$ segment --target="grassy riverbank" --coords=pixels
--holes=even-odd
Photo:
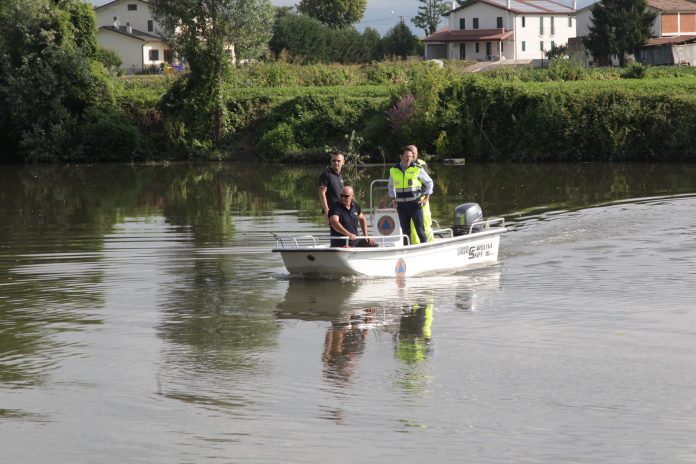
[[[363,160],[391,159],[400,144],[417,143],[426,154],[438,158],[464,156],[473,161],[696,160],[696,71],[686,68],[643,68],[592,70],[560,62],[547,69],[503,68],[477,75],[463,72],[464,62],[447,62],[443,68],[424,62],[392,63],[357,66],[324,65],[302,66],[280,63],[257,64],[234,69],[226,83],[224,97],[227,110],[224,137],[216,147],[193,129],[195,116],[178,107],[178,95],[186,77],[144,76],[118,79],[115,86],[117,103],[138,128],[142,142],[138,152],[140,159],[173,158],[239,159],[290,162],[322,160],[326,149],[336,146]]]

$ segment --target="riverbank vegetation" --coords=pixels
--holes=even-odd
[[[78,0],[26,0],[3,8],[0,15],[0,104],[0,140],[5,148],[1,162],[84,162],[174,160],[237,160],[271,162],[322,162],[328,149],[343,149],[352,161],[392,161],[400,145],[414,142],[429,159],[464,157],[471,161],[529,161],[696,160],[696,70],[680,67],[646,67],[635,63],[623,68],[592,69],[559,56],[543,69],[499,66],[481,73],[466,73],[467,61],[426,62],[415,60],[372,61],[359,64],[329,64],[284,50],[244,64],[213,66],[206,75],[215,85],[208,85],[195,73],[129,76],[111,75],[95,42],[94,21],[93,12]],[[276,17],[288,20],[297,21],[297,14]],[[207,69],[205,60],[195,66]]]

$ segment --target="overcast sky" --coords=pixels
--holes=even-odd
[[[397,24],[402,15],[405,21],[417,36],[424,36],[424,32],[414,27],[410,20],[417,14],[419,4],[419,0],[368,0],[365,14],[361,22],[355,25],[356,29],[362,32],[367,26],[375,29],[382,35]],[[300,0],[271,0],[272,4],[279,6],[295,6]],[[595,0],[578,0],[577,7],[581,8]],[[111,0],[91,0],[96,5],[100,5],[106,3]],[[571,0],[559,0],[561,1],[570,4]],[[439,27],[444,27],[445,24],[444,20]]]

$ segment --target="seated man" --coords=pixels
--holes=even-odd
[[[349,237],[348,242],[344,239],[331,239],[331,247],[373,247],[377,245],[374,239],[368,238],[368,232],[367,223],[359,205],[353,201],[354,192],[350,186],[344,186],[340,194],[340,200],[329,207],[329,215],[328,213],[332,237]],[[365,237],[358,239],[357,235],[359,222],[364,236]]]

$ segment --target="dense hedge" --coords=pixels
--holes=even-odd
[[[539,70],[505,68],[480,75],[461,73],[461,63],[446,63],[443,68],[426,63],[381,63],[359,66],[316,65],[302,66],[276,62],[258,64],[237,68],[224,89],[227,110],[226,135],[220,147],[195,149],[185,118],[170,110],[178,98],[172,93],[174,79],[155,77],[121,80],[116,93],[119,105],[141,131],[140,139],[129,134],[146,158],[206,158],[298,162],[322,160],[327,149],[334,147],[347,149],[374,161],[391,160],[401,143],[416,143],[426,155],[440,158],[461,156],[477,161],[696,160],[696,71],[686,68],[646,68],[637,72],[629,70],[594,70],[562,64]]]
[[[460,153],[473,160],[557,161],[672,160],[695,160],[696,129],[696,79],[669,78],[652,81],[555,82],[546,84],[503,82],[478,78],[464,79],[456,93],[456,115],[439,119],[447,124],[440,129],[454,140],[448,144],[440,142],[442,156],[451,156]]]

